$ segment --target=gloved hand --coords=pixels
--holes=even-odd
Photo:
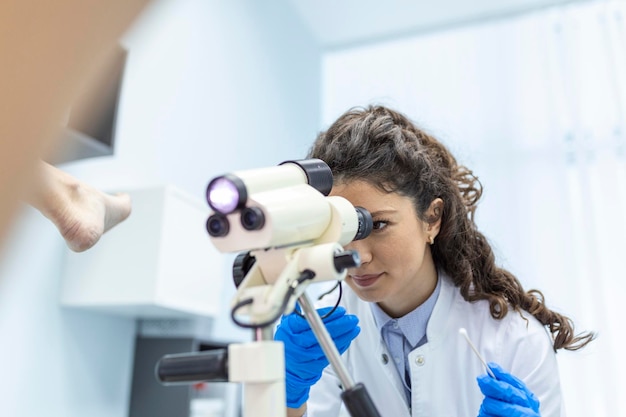
[[[323,370],[329,363],[324,353],[306,319],[293,313],[282,317],[273,339],[284,342],[286,376],[285,380],[286,388],[287,406],[291,408],[298,408],[308,400],[310,387],[316,383],[321,377]],[[323,321],[339,352],[343,353],[349,346],[351,342],[359,333],[358,318],[353,315],[346,314],[345,308],[339,306],[332,314]],[[318,314],[322,317],[330,311],[332,307],[317,309]]]
[[[540,403],[536,396],[528,389],[524,382],[504,370],[496,363],[490,362],[488,365],[496,377],[496,379],[486,374],[477,377],[478,384],[482,392],[486,396],[480,408],[478,417],[540,417],[539,410]]]

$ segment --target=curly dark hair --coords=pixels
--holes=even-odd
[[[458,164],[455,158],[443,144],[419,128],[403,114],[382,106],[354,107],[336,120],[327,131],[320,133],[309,152],[308,157],[321,159],[330,166],[336,183],[343,183],[355,180],[365,181],[385,192],[395,192],[412,199],[419,219],[432,224],[441,218],[440,232],[431,248],[435,264],[449,275],[466,301],[488,300],[491,314],[496,319],[502,319],[512,307],[516,311],[524,310],[536,317],[552,334],[554,349],[578,350],[594,339],[596,335],[591,332],[575,335],[573,320],[545,307],[543,293],[537,290],[525,291],[518,279],[511,272],[496,266],[494,253],[486,237],[478,231],[473,218],[477,203],[482,194],[482,186],[476,176],[466,167]],[[425,214],[435,198],[441,198],[444,203],[443,209],[427,219]]]

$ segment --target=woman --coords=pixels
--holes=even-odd
[[[349,287],[341,301],[342,307],[325,320],[329,332],[335,341],[354,380],[364,384],[382,416],[558,416],[562,415],[560,387],[555,353],[558,349],[577,350],[593,340],[593,333],[576,335],[571,320],[547,308],[539,291],[526,291],[510,272],[496,266],[493,251],[484,235],[477,230],[473,217],[482,189],[473,173],[459,163],[441,143],[417,127],[402,114],[380,105],[346,112],[326,131],[319,135],[308,156],[321,159],[330,166],[335,180],[331,195],[343,196],[354,205],[368,209],[373,217],[374,229],[370,236],[346,246],[360,253],[361,265],[349,271],[345,281]],[[331,367],[327,367],[318,345],[310,343],[310,330],[302,318],[292,315],[283,318],[277,329],[275,338],[285,343],[288,416],[340,416],[341,386]],[[495,378],[485,375],[485,369],[459,333],[461,327],[466,330],[481,355],[488,361]]]

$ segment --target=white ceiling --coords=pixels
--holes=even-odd
[[[546,7],[590,0],[287,0],[300,16],[324,48],[336,48],[409,34],[435,30],[457,25],[498,18]]]

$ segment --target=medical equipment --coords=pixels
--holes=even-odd
[[[291,408],[298,408],[308,400],[310,389],[322,376],[323,371],[330,364],[311,327],[306,319],[297,314],[289,314],[282,317],[275,331],[274,340],[280,340],[284,343],[285,360],[287,371],[285,377],[287,406]],[[341,353],[345,352],[353,340],[360,332],[358,325],[358,317],[347,313],[343,306],[337,307],[325,307],[318,310],[318,314],[323,318],[324,326],[332,338],[337,349]]]
[[[231,304],[231,317],[238,326],[254,330],[254,342],[232,345],[223,351],[165,355],[156,366],[157,379],[164,384],[191,383],[208,380],[244,383],[244,417],[278,417],[286,415],[284,350],[282,342],[273,340],[273,325],[282,315],[293,312],[297,301],[325,355],[339,377],[343,388],[342,399],[352,417],[380,416],[363,385],[352,381],[328,332],[305,291],[310,283],[344,279],[348,268],[360,265],[359,253],[343,250],[343,246],[354,240],[366,238],[372,230],[372,216],[363,208],[355,207],[345,198],[328,195],[332,187],[332,173],[327,165],[318,159],[285,162],[276,167],[238,172],[214,178],[207,187],[207,201],[213,212],[207,220],[206,227],[214,246],[221,252],[239,252],[233,264],[233,277],[238,290]]]
[[[470,339],[466,329],[464,328],[460,328],[459,330],[459,334],[461,334],[465,339],[473,351],[486,369],[487,373],[493,378],[496,379],[495,375],[487,364],[487,363],[478,351]]]

